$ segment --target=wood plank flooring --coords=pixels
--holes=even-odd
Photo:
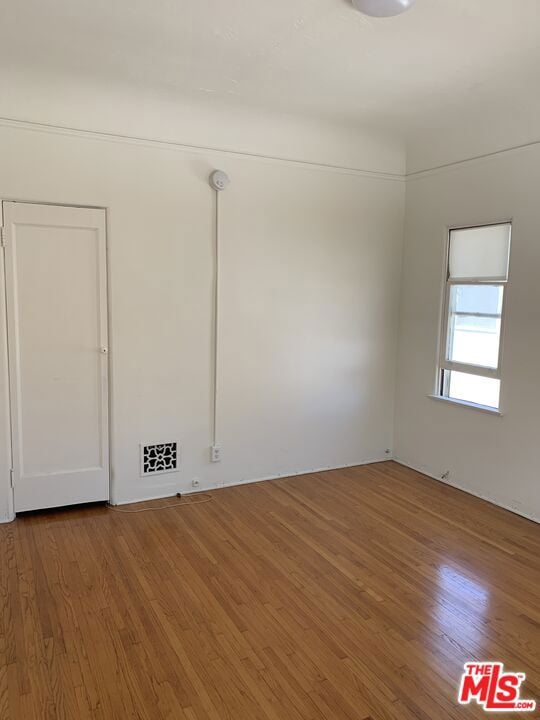
[[[186,508],[123,515],[102,506],[34,514],[0,527],[0,720],[128,720],[447,720],[485,717],[479,707],[457,705],[457,689],[464,661],[489,659],[503,661],[509,669],[528,673],[522,697],[540,699],[540,526],[390,462],[215,491],[213,502]]]

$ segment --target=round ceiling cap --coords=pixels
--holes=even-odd
[[[364,14],[375,17],[387,17],[397,15],[409,9],[414,4],[415,0],[352,0],[352,4],[356,9]]]

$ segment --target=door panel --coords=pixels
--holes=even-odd
[[[4,202],[4,218],[6,237],[6,268],[14,478],[15,511],[19,511],[108,499],[109,493],[108,449],[108,372],[107,345],[106,270],[105,216],[102,210]]]

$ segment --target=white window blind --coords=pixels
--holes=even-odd
[[[508,223],[498,225],[452,230],[451,235],[449,254],[449,278],[454,280],[459,279],[472,279],[506,281],[508,276],[511,225]]]

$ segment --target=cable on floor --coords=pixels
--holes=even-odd
[[[181,507],[187,507],[195,505],[207,503],[213,500],[213,496],[209,494],[201,494],[197,500],[191,501],[185,501],[169,505],[165,505],[157,507],[135,509],[133,510],[122,509],[107,503],[107,508],[113,511],[128,514],[145,512],[150,511],[156,511]],[[178,498],[182,497],[181,493],[176,493]]]

